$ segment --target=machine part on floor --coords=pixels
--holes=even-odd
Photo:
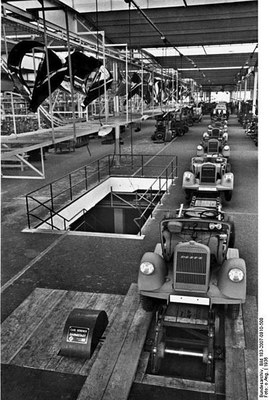
[[[62,356],[71,357],[78,357],[86,359],[91,357],[108,324],[108,318],[106,312],[99,310],[75,308],[71,312],[67,318],[63,332],[61,347],[59,354]]]

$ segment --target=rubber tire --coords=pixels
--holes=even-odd
[[[140,299],[143,310],[148,312],[152,312],[154,309],[156,305],[155,299],[153,298],[142,295],[140,295]]]
[[[185,197],[186,201],[190,202],[193,194],[192,192],[193,191],[189,189],[185,189]]]
[[[226,201],[230,201],[232,198],[232,192],[230,189],[229,191],[225,191],[224,193],[224,197]]]
[[[234,248],[235,244],[235,225],[232,217],[230,215],[227,219],[227,221],[231,226],[231,233],[230,237],[229,244],[228,244],[230,248]]]
[[[155,134],[155,140],[161,140],[159,141],[164,140],[164,133],[160,131],[157,131]]]
[[[226,172],[229,173],[231,172],[231,164],[227,162]],[[228,162],[228,159],[227,160]]]
[[[166,131],[164,137],[164,141],[166,142],[170,142],[172,139],[172,133],[168,131]]]
[[[183,130],[184,134],[183,132],[183,135],[189,131],[189,129],[188,125],[184,125]]]

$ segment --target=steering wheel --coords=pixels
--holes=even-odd
[[[205,210],[200,212],[200,217],[203,218],[216,218],[219,214],[220,213],[216,210],[212,209],[213,210],[207,209]]]
[[[219,214],[220,213],[216,210],[212,209],[198,209],[192,208],[194,209],[185,210],[184,215],[185,217],[189,218],[193,218],[198,217],[206,219],[207,218],[216,218]]]

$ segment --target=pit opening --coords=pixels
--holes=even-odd
[[[150,216],[151,216],[155,208],[160,201],[165,191],[152,191],[145,196],[143,191],[136,191],[131,193],[112,192],[106,196],[95,206],[86,212],[73,222],[69,226],[70,231],[107,233],[130,234],[136,235],[140,232],[142,227]]]

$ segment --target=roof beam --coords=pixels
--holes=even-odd
[[[146,9],[146,14],[149,18],[165,36],[170,43],[175,46],[203,45],[210,44],[222,44],[256,42],[258,41],[258,10],[257,1],[246,1],[248,2],[224,3],[186,7],[181,7]],[[138,11],[130,9],[131,24],[129,28],[129,10],[117,11],[90,13],[82,14],[96,23],[96,18],[98,18],[99,29],[103,29],[112,42],[129,42],[129,31],[131,31],[131,40],[129,44],[132,48],[163,47],[163,43],[160,36]]]

